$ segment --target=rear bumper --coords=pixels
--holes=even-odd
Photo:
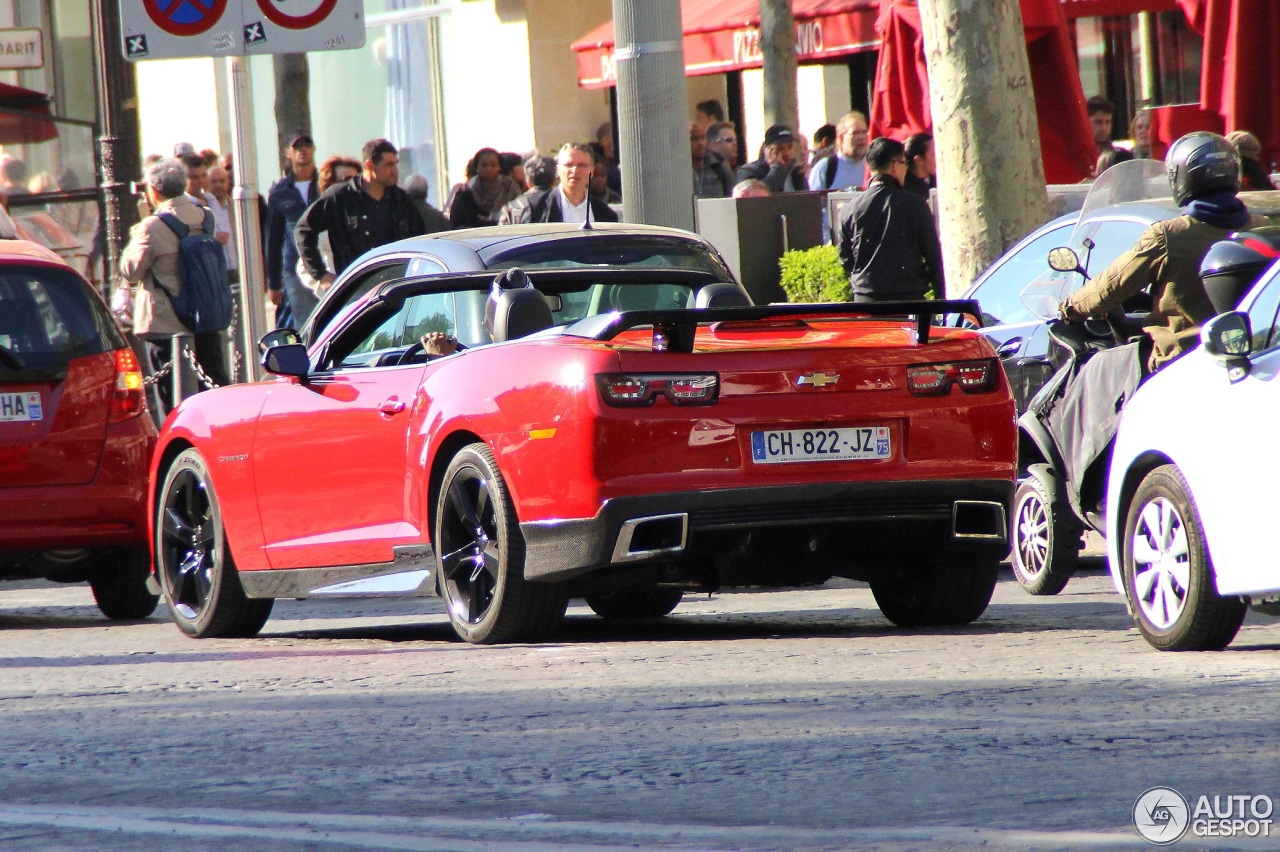
[[[78,486],[15,488],[0,489],[0,550],[26,550],[67,549],[146,544],[145,488],[140,484],[109,486],[87,484]]]
[[[876,525],[878,539],[900,540],[904,551],[919,543],[912,537],[924,530],[946,529],[955,546],[1007,547],[1007,525],[1015,484],[1005,480],[937,480],[905,482],[837,483],[659,494],[608,500],[594,518],[520,524],[526,545],[525,576],[532,580],[564,580],[606,565],[677,559],[690,552],[700,535],[725,531],[745,531],[766,528],[813,528]],[[655,530],[644,545],[633,545],[640,524],[651,523]]]

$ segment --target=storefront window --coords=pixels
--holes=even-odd
[[[442,137],[437,106],[439,85],[436,70],[437,21],[421,0],[366,0],[367,37],[364,47],[354,50],[310,53],[312,111],[316,136],[324,141],[326,150],[318,152],[321,159],[337,153],[358,158],[365,140],[386,136],[400,149],[401,183],[414,173],[427,177],[431,199],[439,199],[447,187],[440,187],[439,153]]]
[[[1140,15],[1077,18],[1074,22],[1082,86],[1086,97],[1102,93],[1115,104],[1114,133],[1122,137],[1134,112],[1143,106],[1198,102],[1202,40],[1189,26],[1182,11],[1150,13],[1150,36],[1145,33]],[[1152,73],[1150,103],[1143,91],[1143,66],[1146,62]]]

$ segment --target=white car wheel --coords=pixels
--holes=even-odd
[[[1246,606],[1240,598],[1219,596],[1200,517],[1185,478],[1174,465],[1165,465],[1149,472],[1139,485],[1126,517],[1123,562],[1126,592],[1132,604],[1137,627],[1150,644],[1162,650],[1216,650],[1226,647],[1235,636],[1245,616]]]

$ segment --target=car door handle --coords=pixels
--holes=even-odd
[[[394,397],[392,397],[382,402],[379,406],[379,410],[382,414],[389,415],[397,414],[403,412],[406,408],[406,403]]]

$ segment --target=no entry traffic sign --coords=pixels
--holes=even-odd
[[[122,47],[129,60],[270,53],[291,53],[360,47],[365,40],[362,0],[144,0],[134,1],[121,3]]]

